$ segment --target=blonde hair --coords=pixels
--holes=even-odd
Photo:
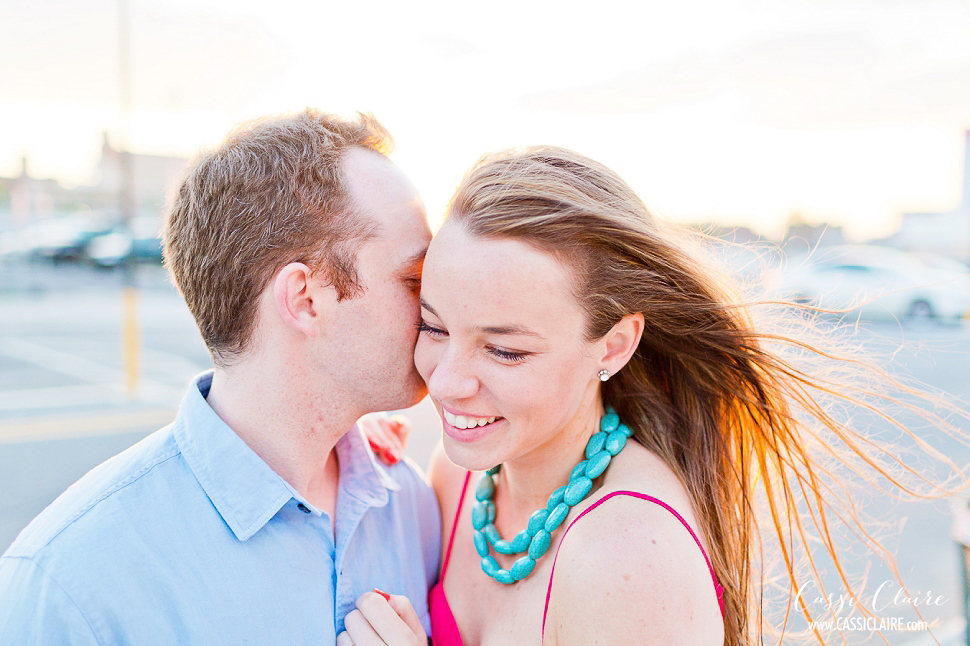
[[[463,178],[450,204],[446,221],[461,225],[471,234],[488,238],[515,238],[556,256],[575,272],[575,293],[586,314],[587,340],[599,339],[625,315],[642,311],[646,324],[640,345],[628,365],[602,385],[602,397],[634,431],[635,440],[662,458],[684,484],[709,547],[712,564],[724,591],[725,645],[749,644],[754,625],[760,638],[763,619],[760,598],[764,586],[752,586],[761,545],[759,509],[766,506],[768,521],[778,540],[788,579],[797,587],[796,551],[809,554],[809,536],[794,506],[805,501],[822,544],[835,561],[846,586],[827,518],[837,484],[821,458],[828,454],[858,472],[857,461],[900,486],[889,466],[907,467],[875,443],[838,421],[819,401],[818,394],[845,398],[878,413],[877,406],[865,399],[875,391],[842,389],[842,383],[807,374],[782,355],[778,345],[814,353],[815,347],[788,337],[758,331],[739,295],[715,274],[705,270],[671,227],[655,219],[635,192],[609,168],[572,151],[550,147],[536,147],[484,156]]]
[[[350,147],[362,147],[386,154],[393,144],[389,134],[373,116],[361,114],[357,119],[347,119],[309,109],[298,114],[254,121],[235,129],[217,149],[199,155],[188,169],[170,207],[163,234],[165,262],[196,321],[216,364],[223,365],[246,350],[254,330],[258,297],[272,276],[289,262],[302,262],[321,274],[336,288],[339,298],[351,298],[363,291],[356,270],[356,251],[372,232],[372,225],[354,210],[344,187],[341,157]]]

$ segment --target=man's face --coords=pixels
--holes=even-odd
[[[353,148],[342,159],[347,190],[353,206],[366,218],[377,224],[374,236],[361,245],[357,255],[357,270],[364,292],[356,298],[348,298],[338,304],[330,341],[338,344],[337,353],[327,353],[340,359],[340,364],[326,368],[337,374],[356,404],[366,411],[400,409],[416,404],[426,393],[424,384],[414,365],[413,354],[420,319],[419,294],[423,259],[431,238],[424,205],[416,189],[399,169],[381,154],[362,148]]]

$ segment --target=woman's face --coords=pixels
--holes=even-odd
[[[421,294],[422,320],[414,361],[443,420],[445,451],[452,461],[468,469],[484,469],[505,462],[554,459],[556,453],[573,453],[584,445],[591,423],[599,413],[597,344],[584,341],[584,316],[573,294],[571,271],[553,256],[513,239],[488,239],[471,236],[460,224],[446,224],[432,240],[424,265]]]

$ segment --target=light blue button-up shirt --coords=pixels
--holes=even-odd
[[[0,559],[0,644],[23,646],[38,644],[200,644],[332,645],[358,595],[375,587],[410,597],[426,630],[430,629],[426,595],[437,576],[440,542],[440,515],[432,490],[406,461],[386,469],[375,460],[356,427],[335,445],[341,470],[336,511],[336,542],[329,517],[311,507],[218,417],[205,401],[212,375],[205,372],[187,392],[174,422],[91,471],[42,512],[23,532]]]

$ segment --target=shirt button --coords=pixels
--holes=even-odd
[[[310,513],[310,509],[303,503],[299,503],[298,505],[298,509],[304,513]]]

